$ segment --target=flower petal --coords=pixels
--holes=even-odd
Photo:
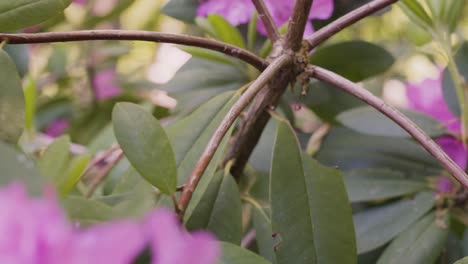
[[[467,150],[461,141],[458,140],[450,136],[446,136],[436,139],[436,141],[445,152],[464,170],[466,169],[468,154],[467,155]]]

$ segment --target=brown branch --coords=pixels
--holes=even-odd
[[[308,19],[313,0],[296,0],[292,15],[289,20],[289,25],[286,34],[285,50],[289,50],[290,49],[295,52],[299,51],[302,45],[303,36]]]
[[[263,24],[264,25],[267,32],[267,34],[271,42],[274,43],[278,40],[280,39],[280,34],[271,14],[268,9],[264,0],[252,0],[253,3]]]
[[[270,80],[274,76],[286,66],[292,62],[292,57],[288,55],[284,54],[272,62],[266,69],[252,84],[233,106],[224,118],[214,133],[201,156],[195,166],[189,178],[186,183],[180,198],[179,200],[180,218],[182,219],[185,211],[191,199],[193,193],[204,172],[209,164],[225,135],[231,126],[244,109],[261,89],[265,87]]]
[[[337,74],[322,68],[313,65],[311,68],[310,74],[317,79],[335,86],[347,92],[363,101],[381,112],[409,133],[413,138],[435,158],[466,188],[468,188],[468,175],[442,150],[429,136],[410,120],[395,108],[387,104],[381,99],[377,97],[367,90],[360,87],[354,83]]]
[[[394,3],[398,2],[398,0],[375,0],[354,10],[324,27],[314,33],[306,39],[310,46],[310,50],[311,50],[319,45],[329,38],[333,36],[342,30],[351,25],[372,14]]]
[[[0,41],[8,41],[8,44],[21,44],[42,43],[65,42],[79,41],[98,40],[122,40],[145,41],[160,43],[171,43],[204,48],[217,51],[244,61],[252,65],[260,70],[264,70],[269,65],[266,61],[251,52],[232,45],[215,40],[192,36],[147,31],[133,30],[85,30],[81,31],[59,32],[35,33],[22,33],[12,34],[0,33]]]

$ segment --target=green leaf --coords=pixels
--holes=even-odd
[[[466,1],[464,0],[445,0],[445,7],[441,12],[441,18],[446,24],[450,33],[454,32],[460,19],[464,9]]]
[[[407,228],[418,219],[428,212],[434,205],[434,196],[430,193],[419,193],[414,199],[395,202],[387,205],[381,206],[358,213],[354,215],[354,219],[356,234],[358,252],[359,254],[371,251],[387,243]]]
[[[364,135],[357,133],[345,128],[337,127],[333,127],[330,131],[322,143],[321,148],[316,157],[321,162],[329,166],[339,166],[339,168],[345,170],[367,168],[386,168],[400,171],[406,176],[413,176],[417,177],[438,175],[443,170],[436,160],[423,149],[420,145],[409,139],[393,138]]]
[[[48,147],[40,159],[39,158],[38,164],[41,174],[48,178],[52,182],[58,186],[60,180],[63,176],[63,174],[67,168],[70,157],[70,138],[67,134],[58,138],[51,144]]]
[[[12,147],[0,141],[0,186],[4,186],[13,182],[20,182],[24,183],[30,193],[37,195],[42,193],[45,181],[40,174],[33,161],[29,160],[25,155],[19,152]]]
[[[194,47],[182,47],[181,49],[186,52],[190,54],[194,57],[199,58],[203,60],[205,60],[233,65],[237,62],[232,59],[232,58],[218,52],[202,48]]]
[[[233,26],[226,20],[222,16],[215,14],[208,15],[208,20],[212,26],[215,32],[217,37],[222,41],[233,45],[241,48],[245,48],[245,42],[241,34],[237,28]]]
[[[445,244],[449,231],[449,217],[447,213],[442,216],[436,218],[434,213],[431,213],[412,225],[395,239],[386,249],[378,261],[377,264],[393,264],[406,263],[410,264],[415,263],[435,263]]]
[[[115,107],[112,116],[115,135],[122,149],[132,165],[146,180],[166,194],[171,194],[175,192],[177,185],[177,169],[173,150],[170,141],[160,123],[149,113],[139,106],[131,103],[118,103]]]
[[[91,158],[90,154],[85,154],[78,156],[74,157],[70,162],[66,171],[64,171],[64,175],[58,179],[58,189],[61,196],[64,197],[70,193],[81,178]]]
[[[29,66],[30,58],[29,60],[30,52],[30,51],[27,44],[23,44],[19,45],[15,44],[16,45],[5,45],[4,49],[9,55],[14,63],[15,63],[19,73],[21,77],[25,76],[29,70]]]
[[[351,214],[351,209],[348,203],[346,191],[339,171],[321,165],[307,156],[302,156],[298,142],[292,129],[288,123],[283,121],[278,126],[274,149],[271,175],[270,194],[272,213],[272,230],[278,239],[278,243],[275,251],[278,263],[357,263],[356,249]]]
[[[18,72],[15,65],[8,55],[4,50],[0,49],[0,125],[0,140],[6,141],[10,143],[16,144],[22,132],[24,124],[24,99],[21,82]],[[0,4],[0,11],[2,5],[9,5],[12,3],[16,3],[16,1],[3,1]],[[0,25],[2,24],[1,20],[1,10],[0,12]]]
[[[274,246],[275,246],[274,242],[270,216],[260,207],[254,206],[252,209],[252,213],[253,225],[255,230],[256,236],[256,240],[259,252],[262,256],[269,260],[273,263],[276,263],[276,258],[274,250]]]
[[[455,264],[468,264],[468,257],[466,257],[464,258],[459,260],[454,263]]]
[[[77,196],[69,196],[61,203],[67,212],[68,215],[72,220],[77,221],[82,225],[87,226],[95,224],[100,223],[113,219],[114,215],[113,211],[111,207],[101,202]]]
[[[461,112],[455,86],[448,68],[444,70],[443,77],[443,81],[442,85],[444,98],[448,106],[451,111],[455,116],[460,117]],[[468,80],[468,42],[464,41],[456,53],[454,57],[458,70],[464,80]]]
[[[342,113],[337,116],[337,119],[345,126],[363,134],[378,136],[399,137],[411,137],[408,133],[394,122],[371,106],[365,106],[352,109]],[[436,120],[426,115],[421,113],[402,110],[402,113],[417,125],[431,137],[437,137],[446,134],[447,132],[443,125]]]
[[[227,173],[225,176],[223,171],[218,171],[214,176],[186,224],[187,228],[190,230],[205,229],[211,231],[220,241],[224,241],[239,245],[242,239],[242,208],[239,191],[236,183],[233,177]]]
[[[221,258],[217,264],[269,264],[270,262],[258,255],[257,255],[250,251],[233,244],[225,242],[221,242],[222,254]]]
[[[414,193],[429,188],[426,182],[418,180],[410,179],[400,172],[386,169],[363,169],[361,170],[352,170],[344,172],[344,179],[348,194],[351,202],[358,202],[378,200],[389,199]]]
[[[355,82],[361,81],[368,78],[375,76],[384,72],[390,68],[395,61],[394,57],[387,51],[383,48],[372,43],[361,41],[351,41],[347,42],[343,42],[331,45],[318,49],[310,58],[311,63],[325,68],[335,72]]]
[[[183,115],[189,113],[194,109],[211,98],[226,91],[238,89],[250,81],[245,72],[245,68],[239,68],[231,64],[220,63],[215,61],[204,60],[197,58],[192,58],[178,71],[175,77],[168,83],[161,87],[162,89],[168,91],[172,96],[178,100],[178,104],[175,110]]]
[[[205,103],[190,115],[170,125],[167,129],[167,133],[173,145],[179,178],[178,180],[179,184],[185,183],[199,158],[214,132],[226,114],[239,97],[239,93],[226,92]],[[231,128],[206,170],[203,176],[195,191],[185,214],[185,220],[189,219],[193,210],[198,203],[209,184],[218,165],[221,160],[229,137],[232,132]]]
[[[423,7],[418,1],[419,0],[402,0],[399,5],[402,9],[413,22],[417,24],[423,28],[427,29],[432,27],[433,23],[432,19],[428,14]]]
[[[28,78],[27,83],[24,88],[25,111],[25,116],[24,127],[27,134],[32,137],[35,132],[35,120],[36,108],[37,92],[37,88],[36,83],[32,78]]]
[[[17,0],[13,1],[0,1],[0,31],[12,31],[35,25],[59,14],[71,3],[71,0]]]
[[[200,4],[199,0],[171,0],[162,8],[161,12],[162,12],[167,15],[172,17],[183,21],[189,23],[193,23],[196,16],[196,11],[198,7]]]

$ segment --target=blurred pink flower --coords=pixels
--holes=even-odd
[[[235,26],[246,23],[250,20],[255,10],[251,0],[241,0],[237,1],[225,0],[202,0],[197,12],[197,16],[205,16],[209,14],[217,14],[223,16],[228,21]],[[287,22],[292,13],[295,1],[291,0],[266,0],[266,4],[268,7],[277,26],[281,26]],[[330,18],[333,12],[334,6],[333,0],[314,0],[309,17],[311,19],[317,19],[324,20]],[[312,23],[308,22],[306,27],[305,36],[313,32],[313,28]],[[266,31],[261,21],[259,21],[258,28],[259,32],[265,35]]]
[[[440,122],[451,132],[456,133],[460,133],[461,127],[460,121],[450,111],[443,97],[442,86],[442,80],[443,74],[441,71],[436,79],[428,79],[416,84],[408,84],[406,91],[410,109],[416,111],[427,114]],[[444,136],[437,139],[436,141],[441,147],[462,169],[466,169],[468,156],[466,148],[461,141],[451,136]]]
[[[447,177],[443,176],[444,177],[439,177],[436,182],[436,193],[450,193],[453,191],[454,187],[454,185],[451,180]]]
[[[150,214],[144,222],[127,220],[122,220],[96,225],[86,229],[78,229],[69,223],[54,195],[49,195],[43,198],[29,198],[22,184],[12,184],[0,190],[0,253],[0,264],[57,264],[61,263],[76,264],[98,264],[103,263],[126,264],[132,263],[149,245],[152,251],[152,264],[173,264],[177,263],[214,264],[219,257],[220,249],[212,236],[204,232],[189,234],[181,228],[174,214],[170,210],[160,209]]]
[[[121,93],[121,88],[117,85],[116,80],[117,75],[115,69],[111,68],[112,69],[108,69],[98,72],[94,77],[92,83],[95,94],[97,100],[103,100],[120,95]]]
[[[52,137],[57,137],[63,134],[70,126],[69,120],[61,118],[63,119],[58,119],[52,122],[44,129],[44,133],[49,136]]]
[[[73,0],[73,4],[74,3],[81,5],[86,5],[88,1],[89,0]]]

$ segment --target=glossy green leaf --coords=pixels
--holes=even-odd
[[[200,3],[198,0],[171,0],[162,8],[161,12],[162,12],[167,15],[172,17],[183,21],[189,23],[193,23],[194,20],[196,16],[196,11]]]
[[[239,191],[236,183],[233,177],[229,174],[225,175],[223,171],[218,171],[214,176],[186,224],[187,228],[190,230],[205,229],[211,231],[220,241],[224,241],[239,245],[241,241],[243,233],[242,220],[242,208]]]
[[[12,31],[35,25],[59,14],[71,3],[71,0],[17,0],[13,1],[0,1],[0,31]]]
[[[406,131],[394,122],[371,106],[365,106],[352,109],[342,113],[336,118],[345,126],[363,134],[379,136],[398,137],[411,137]],[[434,119],[424,114],[410,111],[402,110],[402,113],[417,125],[431,137],[437,137],[446,134],[447,131],[441,123]]]
[[[81,178],[91,158],[90,154],[85,154],[78,156],[74,157],[70,162],[66,171],[64,171],[62,176],[58,180],[58,189],[61,196],[65,196],[70,193]]]
[[[24,99],[21,82],[18,72],[15,65],[6,52],[0,48],[0,123],[5,125],[0,126],[0,140],[6,141],[10,143],[16,144],[22,132],[24,124]],[[1,5],[8,3],[14,3],[17,1],[3,1],[0,4],[0,26],[1,24]]]
[[[405,200],[391,203],[387,205],[381,206],[358,213],[354,215],[354,219],[356,234],[358,253],[365,253],[384,245],[407,228],[413,223],[429,211],[434,206],[434,196],[430,193],[420,193],[410,200]]]
[[[245,48],[245,42],[241,34],[237,28],[233,26],[225,19],[221,16],[216,14],[210,14],[207,18],[213,28],[215,32],[217,37],[222,41],[233,45],[241,48]]]
[[[321,162],[329,166],[337,166],[341,169],[345,170],[367,168],[384,168],[401,171],[406,176],[413,176],[417,177],[438,175],[442,170],[438,162],[419,145],[413,141],[408,139],[395,138],[372,136],[360,134],[348,129],[339,127],[334,127],[328,134],[322,143],[321,148],[316,157]]]
[[[190,115],[170,125],[167,129],[167,133],[173,145],[179,178],[178,180],[179,184],[183,184],[189,176],[193,168],[217,127],[231,107],[239,97],[239,93],[226,92],[205,103]],[[219,162],[221,161],[228,139],[232,131],[231,128],[209,165],[204,174],[194,193],[185,215],[185,220],[190,218],[191,213],[200,200],[211,180]]]
[[[321,48],[314,52],[310,59],[311,63],[325,68],[335,72],[353,81],[358,82],[382,73],[389,69],[393,64],[395,60],[391,54],[383,48],[372,43],[361,41],[350,41],[348,42],[343,42],[331,45]]]
[[[282,121],[278,126],[273,155],[270,190],[272,217],[272,231],[277,236],[276,257],[278,263],[357,263],[356,249],[351,214],[351,209],[348,203],[346,191],[340,173],[335,169],[328,168],[321,165],[307,156],[302,157],[298,142],[292,129],[288,123]]]
[[[61,202],[68,215],[72,220],[77,221],[82,225],[87,226],[107,221],[113,219],[114,215],[113,211],[111,207],[101,202],[95,200],[87,199],[83,197],[75,196],[70,196]]]
[[[12,147],[0,141],[0,186],[4,186],[13,182],[20,182],[24,183],[30,193],[37,195],[42,193],[44,184],[45,182],[40,173],[34,162],[30,160],[23,154],[18,151]]]
[[[50,144],[38,162],[39,167],[42,175],[43,175],[49,179],[55,184],[57,185],[62,177],[68,165],[70,157],[70,138],[68,135],[64,135],[55,140],[52,144]]]
[[[225,242],[221,242],[222,255],[217,264],[269,264],[270,262],[258,255],[248,250],[233,244]]]
[[[395,239],[386,249],[378,261],[377,264],[423,263],[435,263],[445,244],[449,231],[449,218],[448,214],[436,217],[434,213],[431,213],[412,225]]]
[[[358,170],[350,170],[344,172],[344,180],[351,203],[352,202],[358,202],[378,200],[389,199],[414,193],[428,188],[427,182],[413,179],[409,179],[400,172],[386,169],[362,169]]]
[[[455,264],[468,264],[468,257],[466,257],[464,258],[459,260],[454,263]]]
[[[164,193],[171,194],[176,191],[177,183],[177,169],[174,154],[171,144],[163,128],[155,118],[141,107],[137,105],[129,103],[120,103],[115,106],[112,117],[115,135],[121,147],[129,161],[142,176]]]

